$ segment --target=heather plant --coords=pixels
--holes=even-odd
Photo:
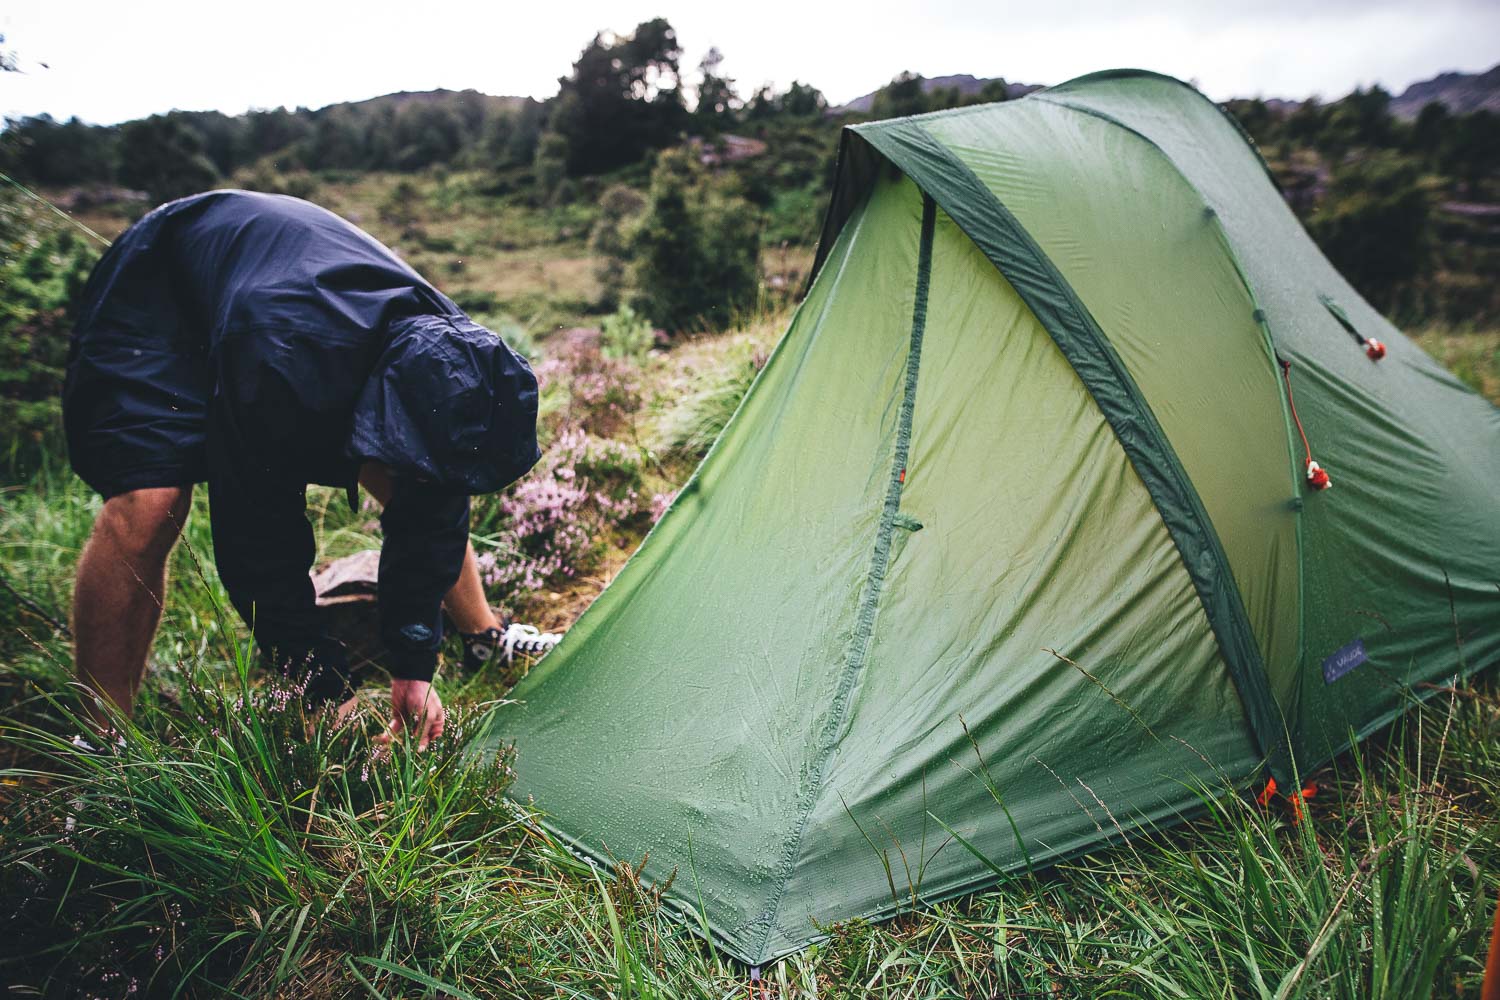
[[[503,603],[514,604],[530,593],[583,576],[598,565],[608,535],[650,515],[650,501],[642,501],[642,460],[639,451],[618,441],[593,437],[579,428],[565,429],[550,445],[540,465],[502,497],[498,505],[497,524],[478,558],[485,585]]]
[[[614,436],[629,426],[633,429],[633,420],[641,405],[641,373],[637,365],[628,359],[606,357],[597,344],[581,340],[568,343],[537,365],[535,370],[542,387],[541,415],[544,433],[557,433],[567,428],[581,428],[596,436]]]

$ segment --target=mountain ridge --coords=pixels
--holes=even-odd
[[[1442,103],[1454,115],[1484,110],[1500,113],[1500,63],[1489,69],[1476,73],[1449,71],[1411,84],[1391,100],[1391,113],[1405,119],[1413,119],[1428,103]],[[923,78],[923,93],[953,87],[964,97],[975,95],[994,78],[979,78],[967,73]],[[868,114],[872,109],[878,89],[830,109],[830,114]],[[1290,113],[1306,102],[1300,100],[1272,97],[1262,99],[1267,106],[1280,113]],[[1013,99],[1043,88],[1044,85],[1007,83],[1007,98]]]
[[[1430,79],[1413,83],[1391,102],[1391,112],[1400,117],[1414,119],[1428,103],[1442,103],[1450,113],[1459,114],[1482,110],[1500,113],[1500,63],[1486,71],[1472,74],[1456,72],[1444,72]]]

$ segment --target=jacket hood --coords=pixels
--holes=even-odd
[[[354,412],[349,451],[357,461],[380,461],[394,470],[465,494],[497,492],[526,473],[541,456],[536,437],[538,385],[530,366],[496,334],[460,315],[415,317],[395,323],[392,336],[361,393]]]

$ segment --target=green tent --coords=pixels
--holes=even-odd
[[[835,921],[880,916],[992,884],[995,876],[950,830],[1003,870],[1041,864],[1193,810],[1199,789],[1312,766],[1387,722],[1442,681],[1500,659],[1500,412],[1465,388],[1358,297],[1306,237],[1247,140],[1215,105],[1178,80],[1119,70],[1085,77],[1017,100],[846,129],[836,184],[810,290],[775,353],[714,449],[633,559],[495,716],[490,738],[518,746],[516,796],[534,801],[550,830],[588,857],[639,862],[677,908],[735,958],[758,964],[802,948]],[[1331,489],[1310,483],[1300,425]]]

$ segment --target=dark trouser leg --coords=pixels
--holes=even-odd
[[[216,562],[235,609],[251,626],[261,648],[273,667],[303,688],[304,698],[310,705],[348,696],[352,689],[348,676],[347,658],[341,646],[323,632],[309,572],[316,554],[313,530],[306,517],[305,485],[264,472],[260,475],[248,474],[218,455],[211,459],[210,502]]]

